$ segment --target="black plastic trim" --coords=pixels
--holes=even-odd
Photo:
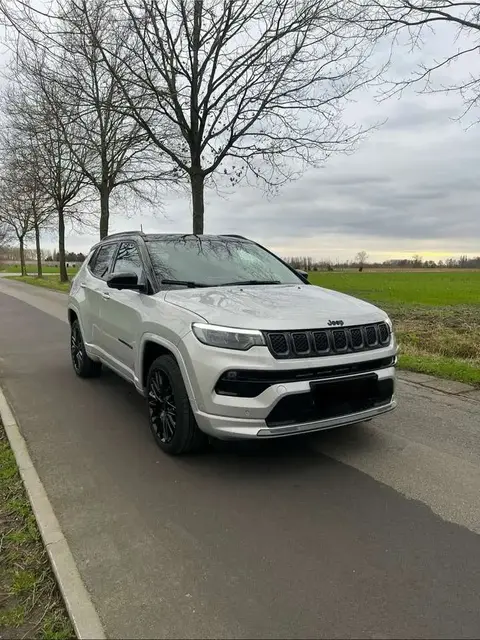
[[[231,370],[224,372],[217,382],[215,392],[219,395],[224,395],[236,397],[256,397],[271,386],[278,384],[284,384],[302,381],[312,382],[325,379],[347,376],[371,372],[395,366],[397,357],[389,357],[345,365],[337,365],[329,367],[318,367],[312,368],[280,371],[256,370]]]
[[[263,331],[270,353],[277,359],[290,359],[327,356],[370,351],[390,346],[392,338],[390,328],[386,322],[378,322],[362,325],[330,328],[312,329],[288,331]],[[295,340],[299,341],[302,334],[309,346],[308,351],[301,351],[296,348]],[[355,346],[352,334],[353,330],[361,332],[362,342],[361,346]],[[287,350],[280,350],[275,347],[275,341],[283,340],[287,346]],[[319,336],[324,340],[323,336],[326,336],[326,348],[322,350],[317,346],[320,341]],[[345,338],[345,347],[338,347],[342,334]],[[387,335],[387,339],[381,342],[381,329]],[[368,340],[368,335],[372,333],[372,328],[375,334],[375,340]]]

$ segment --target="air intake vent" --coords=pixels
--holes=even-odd
[[[280,355],[284,355],[288,354],[289,350],[287,339],[285,335],[280,333],[274,333],[269,335],[271,349],[275,354]]]
[[[362,330],[359,328],[352,328],[350,331],[352,347],[355,349],[361,349],[363,346],[363,339]]]
[[[377,337],[377,330],[376,326],[367,326],[365,330],[366,334],[367,346],[372,347],[376,345],[378,340]]]
[[[346,331],[342,329],[342,330],[333,330],[334,347],[337,352],[346,351],[348,347],[347,336]]]
[[[314,332],[314,339],[315,347],[318,353],[328,353],[329,349],[329,342],[327,334],[325,331]]]
[[[307,354],[309,353],[310,349],[308,337],[306,333],[293,333],[292,336],[295,351],[298,355]]]
[[[386,323],[382,323],[378,325],[378,327],[379,339],[382,344],[385,344],[389,342],[390,338],[390,331],[388,326]]]

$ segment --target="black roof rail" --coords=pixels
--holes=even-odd
[[[142,238],[145,234],[142,231],[136,230],[132,231],[126,231],[110,234],[103,238],[102,241],[107,240],[118,237],[125,236],[142,236]]]
[[[246,240],[250,240],[244,236],[236,234],[221,234],[220,238],[221,237],[228,237],[240,239]]]

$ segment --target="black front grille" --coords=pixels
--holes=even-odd
[[[367,326],[365,330],[366,334],[367,346],[372,347],[376,345],[378,340],[377,339],[377,330],[376,326]]]
[[[309,342],[307,334],[303,333],[293,333],[292,336],[294,348],[295,352],[299,355],[301,355],[309,352],[310,350]]]
[[[379,339],[382,344],[382,345],[388,343],[390,339],[390,334],[388,326],[384,323],[381,323],[378,327],[378,329]]]
[[[328,353],[330,347],[329,344],[328,336],[326,331],[320,331],[314,333],[314,343],[316,351],[321,354],[324,353]]]
[[[330,329],[276,332],[265,332],[268,347],[273,356],[278,359],[289,359],[303,357],[314,357],[370,350],[388,346],[391,340],[391,335],[389,327],[386,323],[382,322],[363,326]]]
[[[334,347],[337,352],[346,351],[348,347],[348,343],[347,334],[345,330],[334,330],[333,333],[334,343]]]
[[[278,354],[280,356],[289,354],[289,348],[286,335],[278,333],[273,333],[269,335],[269,340],[272,351]]]
[[[361,329],[359,328],[351,328],[350,331],[352,346],[355,349],[359,349],[364,346],[362,345],[364,344],[363,339],[363,334]]]

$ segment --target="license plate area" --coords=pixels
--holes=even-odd
[[[387,404],[391,402],[394,389],[394,378],[379,379],[375,372],[356,376],[334,379],[324,379],[310,382],[310,392],[287,395],[278,402],[267,417],[266,422],[267,426],[272,427],[308,423],[354,414]]]
[[[311,393],[313,401],[324,417],[331,417],[337,415],[347,414],[366,410],[375,406],[380,398],[378,377],[376,373],[371,373],[361,376],[343,379],[314,381],[310,383]]]

